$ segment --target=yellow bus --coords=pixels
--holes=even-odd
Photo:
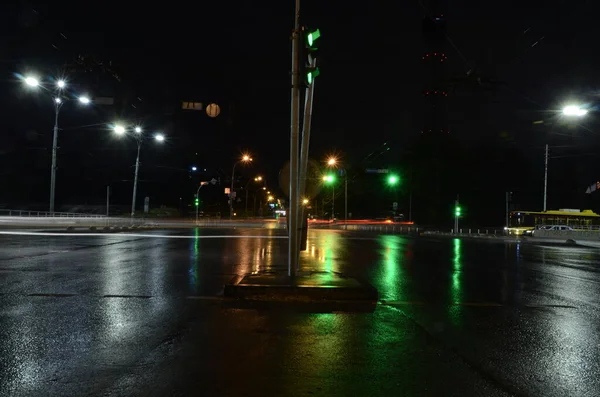
[[[560,210],[536,211],[520,211],[518,210],[509,212],[509,224],[505,229],[509,235],[529,235],[536,228],[546,225],[564,225],[569,226],[574,229],[596,230],[600,229],[600,216],[591,210],[567,209],[558,209]]]

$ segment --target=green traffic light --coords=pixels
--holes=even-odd
[[[399,183],[399,177],[395,175],[392,175],[388,177],[388,184],[391,185],[395,185]]]
[[[307,73],[306,79],[307,77],[307,82],[309,85],[312,84],[313,81],[320,73],[318,68],[314,68],[313,70],[311,67]]]
[[[308,45],[312,47],[313,43],[320,37],[320,31],[321,30],[317,29],[308,34],[307,37],[307,41]]]
[[[456,206],[458,207],[455,207],[455,216],[461,216],[461,211],[462,211],[460,206]]]
[[[336,180],[335,179],[334,175],[330,174],[323,177],[323,181],[326,183],[332,183]]]

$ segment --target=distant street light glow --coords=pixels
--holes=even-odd
[[[337,164],[337,159],[333,157],[332,157],[328,159],[327,163],[329,166],[333,166]]]
[[[65,87],[66,86],[66,82],[63,80],[58,80],[57,83],[57,87],[61,89]]]
[[[33,77],[28,77],[24,80],[26,84],[32,87],[36,87],[39,86],[39,80]]]
[[[121,125],[115,125],[114,130],[115,133],[119,135],[121,135],[125,134],[125,127],[124,127]]]
[[[588,109],[584,109],[577,105],[570,105],[563,108],[563,114],[566,116],[575,116],[580,117],[585,115],[588,113]]]
[[[86,105],[90,103],[92,101],[86,96],[81,96],[77,99],[79,99],[79,102]]]
[[[138,134],[142,132],[142,128],[138,126],[136,126],[134,130],[137,134],[138,132]]]
[[[163,142],[165,140],[165,136],[164,135],[159,133],[155,135],[155,140],[159,142]]]
[[[248,154],[244,154],[242,157],[242,161],[245,162],[251,162],[252,160],[252,159]]]
[[[197,171],[197,167],[196,166],[192,166],[191,170],[193,171]]]
[[[56,104],[61,104],[62,102],[61,98],[57,97],[55,97],[54,100]]]

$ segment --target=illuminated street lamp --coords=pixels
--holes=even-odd
[[[249,190],[248,188],[251,181],[252,180],[249,180],[246,185],[245,190],[246,195],[245,200],[245,213],[247,217],[248,215],[248,194]],[[255,182],[259,183],[263,181],[263,177],[261,176],[255,176],[257,177],[253,178],[254,182]],[[254,208],[253,211],[254,213]]]
[[[573,117],[577,118],[585,116],[589,111],[579,105],[568,105],[562,108],[562,114],[566,117],[573,118]],[[547,209],[547,195],[548,173],[549,150],[549,146],[547,143],[545,146],[544,183],[543,204],[543,211],[545,212]]]
[[[233,201],[235,197],[234,190],[235,169],[238,164],[241,163],[249,163],[253,161],[252,157],[248,154],[243,154],[240,160],[236,161],[233,166],[231,182],[230,193],[229,201],[230,207],[230,220],[232,219],[233,213]]]
[[[23,80],[28,87],[38,88],[36,87],[49,88],[52,92],[52,97],[55,113],[55,121],[53,131],[52,158],[51,171],[50,193],[49,212],[53,215],[55,207],[55,196],[56,178],[57,160],[58,138],[58,118],[62,105],[64,104],[63,91],[66,87],[66,82],[62,79],[57,81],[53,87],[43,87],[40,81],[37,77],[30,76],[26,76]],[[84,105],[91,104],[89,98],[83,96],[78,98],[80,103]]]
[[[576,105],[567,105],[569,106],[565,106],[562,110],[563,115],[568,116],[573,116],[580,117],[585,116],[588,112],[588,110],[581,107],[582,106]]]
[[[39,86],[39,81],[37,78],[33,77],[29,76],[31,77],[26,77],[24,80],[27,85],[31,87],[35,87]]]
[[[258,191],[261,190],[265,191],[268,189],[264,186],[257,188],[254,194],[253,212],[255,213],[256,209],[256,200]],[[260,206],[262,209],[262,198],[260,202]]]
[[[113,128],[114,132],[118,135],[124,135],[126,131],[125,127],[117,124]]]
[[[142,132],[141,127],[134,127],[132,133],[128,134],[128,130],[123,125],[117,124],[113,128],[114,133],[120,136],[127,135],[135,139],[137,143],[137,153],[135,170],[134,179],[134,183],[132,196],[131,217],[135,216],[135,208],[137,192],[138,176],[139,173],[140,157],[141,148],[145,138]],[[165,136],[161,133],[156,133],[154,136],[155,141],[161,143],[165,141]]]
[[[341,168],[339,172],[343,173],[344,179],[344,205],[345,203],[344,212],[344,220],[345,228],[347,228],[348,210],[348,181],[347,172],[345,168]],[[338,164],[338,160],[335,156],[328,157],[327,163],[328,167],[333,168],[337,168]],[[332,202],[332,220],[336,219],[334,211],[335,195],[334,185],[332,185],[332,191],[333,195]]]

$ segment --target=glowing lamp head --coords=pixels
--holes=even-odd
[[[39,86],[39,81],[37,78],[33,77],[29,76],[31,77],[26,77],[24,80],[27,85],[31,87],[35,87]]]
[[[113,129],[114,131],[117,135],[121,135],[125,134],[126,130],[124,126],[120,125],[115,125]]]

